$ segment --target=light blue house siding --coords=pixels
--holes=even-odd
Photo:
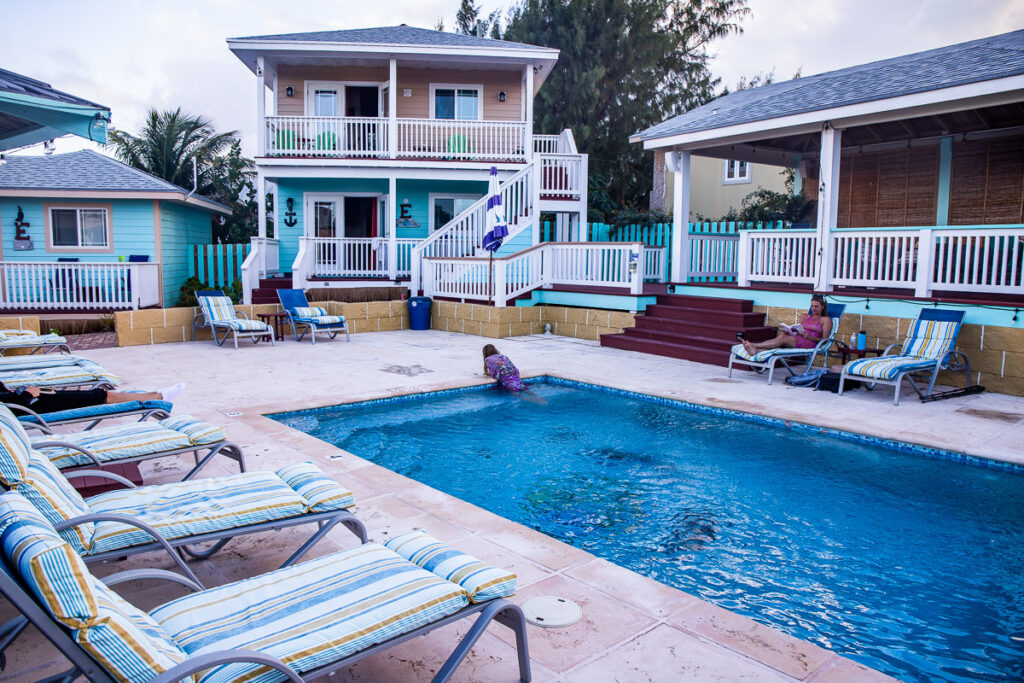
[[[161,251],[163,298],[165,307],[176,305],[180,297],[180,289],[190,275],[187,249],[190,244],[209,244],[212,240],[211,212],[189,206],[163,201],[158,203],[161,231]]]
[[[298,251],[299,239],[304,233],[304,197],[305,193],[346,194],[374,193],[384,195],[388,194],[388,181],[384,179],[279,179],[277,185],[277,203],[275,207],[276,236],[280,241],[279,249],[281,269],[289,273]],[[399,203],[410,203],[409,214],[418,227],[397,228],[396,234],[397,238],[426,238],[429,230],[429,195],[433,193],[456,194],[477,194],[481,196],[487,191],[488,184],[484,181],[399,180],[396,184]],[[287,201],[290,197],[293,201],[294,217],[286,217]],[[294,225],[286,225],[285,220],[294,220]]]

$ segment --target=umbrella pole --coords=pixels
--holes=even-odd
[[[489,297],[488,301],[489,305],[493,305],[493,260],[494,252],[491,250],[489,258],[489,284],[488,288],[489,292]]]

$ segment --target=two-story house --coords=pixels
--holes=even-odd
[[[559,56],[555,49],[404,26],[234,38],[227,40],[230,50],[256,75],[258,130],[256,163],[259,195],[273,194],[273,236],[266,235],[266,218],[261,212],[259,234],[243,269],[247,301],[266,276],[289,273],[296,288],[358,286],[387,281],[408,283],[410,290],[433,292],[444,266],[424,259],[481,258],[490,169],[496,167],[510,234],[499,255],[513,254],[539,243],[539,213],[555,214],[569,232],[586,214],[586,156],[578,153],[570,130],[557,135],[534,135],[533,101]],[[461,268],[463,280],[479,280]]]

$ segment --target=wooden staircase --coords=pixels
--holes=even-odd
[[[764,325],[764,313],[753,312],[753,301],[680,295],[658,295],[656,304],[647,307],[645,315],[636,317],[636,327],[624,329],[623,333],[602,335],[600,341],[602,346],[636,351],[727,367],[731,347],[737,343],[737,332],[742,331],[746,339],[757,342],[772,338],[776,333],[776,329]]]
[[[252,293],[252,303],[257,304],[280,303],[277,294],[277,290],[282,289],[288,289],[292,288],[292,279],[290,274],[286,275],[279,275],[267,278],[260,278],[258,288],[254,289]]]

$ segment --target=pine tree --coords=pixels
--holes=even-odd
[[[480,12],[479,8],[473,0],[462,0],[456,15],[456,21],[455,32],[468,35],[475,35],[476,33]]]
[[[603,184],[591,182],[591,200],[596,205],[627,207],[646,206],[652,183],[652,154],[627,140],[632,134],[712,99],[720,82],[709,71],[707,47],[712,40],[740,30],[739,21],[749,13],[745,0],[525,0],[511,11],[503,39],[560,49],[558,64],[535,99],[535,132],[556,133],[571,127],[581,150],[590,155],[590,173],[603,179]]]

